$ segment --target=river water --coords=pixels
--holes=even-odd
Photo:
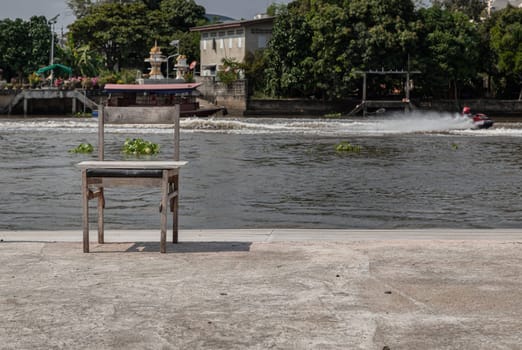
[[[315,119],[184,119],[181,124],[181,159],[190,162],[181,173],[180,225],[182,229],[226,228],[350,228],[378,229],[393,228],[522,228],[522,202],[520,196],[522,184],[522,119],[500,120],[489,130],[471,130],[469,122],[455,115],[417,112],[411,115],[337,120]],[[80,170],[74,165],[82,160],[96,159],[96,154],[80,155],[67,152],[84,141],[97,146],[97,119],[29,118],[24,119],[0,119],[0,230],[28,230],[81,229]],[[159,192],[155,189],[134,190],[118,188],[107,190],[106,228],[159,228]],[[106,159],[121,159],[120,149],[126,137],[141,137],[160,144],[162,150],[157,159],[170,159],[171,129],[155,126],[143,128],[121,127],[108,129]],[[338,153],[334,147],[343,140],[362,147],[358,153]]]

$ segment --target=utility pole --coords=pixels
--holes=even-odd
[[[48,22],[51,26],[51,32],[52,36],[51,45],[50,62],[50,66],[54,64],[54,27],[57,22],[57,17],[58,19],[59,15],[58,13],[55,17],[51,18]],[[54,70],[51,70],[51,87],[53,86],[54,74]]]

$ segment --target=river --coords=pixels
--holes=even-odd
[[[495,126],[487,130],[471,130],[468,121],[455,115],[417,112],[408,116],[386,116],[337,120],[317,119],[252,118],[234,119],[183,119],[181,125],[181,159],[190,162],[181,171],[180,229],[233,228],[330,228],[367,229],[417,228],[522,228],[522,202],[520,196],[522,184],[522,119],[497,120]],[[74,165],[83,160],[96,159],[96,154],[84,155],[67,152],[84,141],[96,145],[97,119],[50,118],[0,119],[0,230],[38,230],[81,229],[80,170]],[[159,192],[155,189],[134,190],[118,188],[107,190],[106,228],[159,228]],[[165,127],[152,126],[139,129],[124,126],[108,129],[106,154],[108,159],[121,159],[120,149],[126,137],[141,137],[159,144],[163,149],[157,159],[170,159],[171,131]],[[361,147],[361,152],[345,153],[335,151],[336,144],[345,140]]]

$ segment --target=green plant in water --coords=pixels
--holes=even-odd
[[[362,147],[358,145],[353,145],[350,143],[346,141],[343,141],[336,145],[336,151],[339,152],[353,152],[357,153],[361,151],[362,149]]]
[[[160,149],[159,145],[139,138],[133,139],[127,138],[124,144],[123,149],[123,154],[134,155],[153,155],[158,154]]]
[[[329,113],[324,115],[324,118],[336,119],[341,118],[341,113]]]
[[[90,143],[81,143],[81,144],[76,147],[76,148],[69,150],[69,153],[84,153],[84,154],[93,152],[94,148]]]
[[[76,112],[74,115],[74,117],[79,118],[88,118],[92,117],[92,113],[86,112]]]

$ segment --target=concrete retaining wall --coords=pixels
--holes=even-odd
[[[214,77],[197,77],[196,82],[203,84],[197,89],[202,93],[202,98],[211,103],[218,106],[225,106],[229,114],[234,116],[235,115],[241,116],[247,108],[247,84],[246,80],[239,80],[229,85],[227,85],[221,82],[215,81]]]
[[[522,101],[514,100],[475,99],[470,99],[468,100],[461,100],[457,101],[453,100],[416,101],[413,101],[415,105],[422,109],[426,109],[439,111],[460,112],[464,106],[469,106],[473,112],[479,112],[489,114],[516,115],[522,116]]]
[[[341,102],[328,102],[305,99],[272,99],[270,100],[249,100],[247,110],[245,111],[245,115],[252,116],[261,116],[265,115],[276,116],[289,116],[293,115],[308,116],[322,116],[331,113],[338,113],[347,114],[361,101],[352,100]]]
[[[0,111],[5,107],[9,105],[16,95],[17,94],[0,94]]]
[[[244,114],[248,116],[297,116],[301,115],[320,116],[330,113],[338,113],[347,114],[354,109],[356,105],[360,103],[360,100],[350,100],[342,102],[327,102],[310,100],[294,99],[282,99],[278,100],[249,100],[247,109]],[[454,100],[441,100],[425,101],[411,100],[414,106],[421,109],[450,112],[460,112],[463,106],[467,105],[471,107],[472,111],[484,113],[488,114],[522,116],[522,101],[512,100],[499,100],[477,99],[475,100],[459,100],[457,104]]]

